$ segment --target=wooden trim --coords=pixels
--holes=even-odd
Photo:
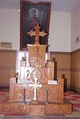
[[[8,53],[11,52],[9,53],[15,52],[16,54],[16,50],[0,50],[0,53]]]
[[[59,55],[57,54],[64,55],[65,54],[66,55],[70,55],[72,53],[68,52],[58,52],[50,51],[50,55],[51,54]]]
[[[80,52],[80,47],[79,49],[75,49],[77,50],[71,52],[71,54],[78,52]]]

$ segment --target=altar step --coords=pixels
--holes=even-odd
[[[0,114],[18,114],[33,115],[57,115],[55,114],[60,115],[71,114],[72,112],[72,104],[68,102],[58,103],[53,103],[45,104],[45,103],[31,104],[19,103],[15,102],[17,103],[3,102],[4,103],[0,104]]]

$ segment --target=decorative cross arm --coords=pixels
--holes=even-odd
[[[29,32],[26,33],[28,34],[32,37],[33,36],[35,36],[35,43],[33,44],[37,44],[35,45],[39,44],[39,36],[45,37],[43,36],[47,35],[47,33],[43,31],[40,31],[40,26],[37,24],[35,28],[35,31],[32,30]]]

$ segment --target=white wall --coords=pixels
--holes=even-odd
[[[65,12],[52,12],[51,14],[50,29],[50,34],[49,41],[50,47],[50,51],[57,51],[66,52],[70,52],[71,50],[71,13]]]
[[[19,50],[20,45],[18,44],[20,44],[18,38],[19,35],[20,37],[20,12],[16,11],[18,10],[10,9],[0,9],[0,31],[1,29],[0,34],[0,42],[12,42],[12,49],[15,50]]]
[[[55,51],[66,52],[70,52],[71,50],[71,13],[63,12],[51,12],[50,28],[49,43],[50,47],[50,51]],[[20,41],[17,37],[21,36],[20,35],[20,14],[17,10],[9,9],[0,9],[0,26],[1,24],[0,29],[1,27],[0,36],[0,42],[12,42],[12,49],[15,50],[19,50],[20,48]]]
[[[80,40],[77,44],[76,41],[76,37],[79,36],[80,38],[80,5],[72,12],[71,17],[71,51],[73,51],[80,48]]]

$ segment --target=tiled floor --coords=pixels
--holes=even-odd
[[[67,91],[64,95],[67,100],[72,103],[73,107],[72,105],[73,109],[72,110],[72,114],[70,115],[64,115],[67,116],[71,116],[72,118],[72,116],[76,117],[80,117],[80,95],[75,92],[71,91]]]
[[[73,107],[72,112],[72,114],[70,115],[63,115],[66,117],[75,117],[80,118],[80,95],[72,91],[68,91],[64,93],[64,95],[65,99],[66,99],[70,102],[71,102],[73,106],[71,107]],[[18,119],[18,118],[21,119],[54,119],[50,117],[41,117],[37,116],[39,117],[35,116],[37,117],[32,117],[24,115],[19,117],[18,115],[17,118],[15,116],[13,116],[12,115],[12,119]],[[5,91],[0,91],[0,104],[4,98],[9,95],[8,90],[7,92]],[[7,119],[11,119],[11,117],[8,115],[4,116],[6,115],[0,115],[0,119],[3,118]]]

